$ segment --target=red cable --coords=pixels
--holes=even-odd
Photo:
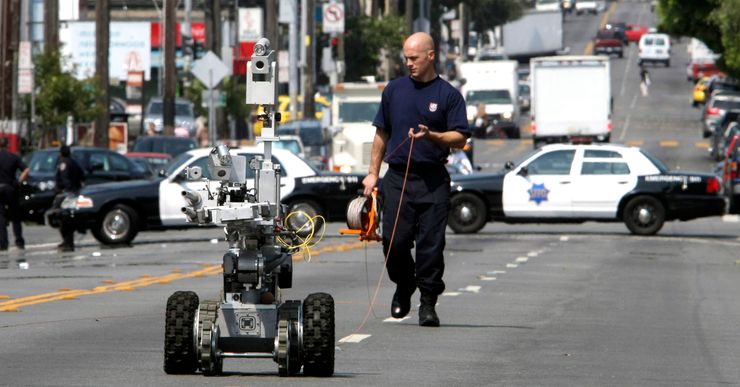
[[[379,291],[386,272],[386,267],[393,243],[402,204],[408,174],[410,167],[411,158],[414,141],[412,136],[408,155],[407,164],[400,195],[396,217],[395,218],[387,252],[384,259],[383,269],[380,276],[373,296],[367,312],[361,324],[354,330],[352,334],[358,333],[366,324],[376,302]],[[405,143],[408,139],[401,143],[401,144]]]

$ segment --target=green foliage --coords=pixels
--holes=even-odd
[[[364,75],[376,75],[378,65],[380,60],[379,56],[380,50],[384,49],[394,57],[401,49],[408,32],[403,18],[398,16],[389,16],[382,19],[374,19],[364,16],[348,18],[347,23],[344,43],[346,68],[345,81],[359,81]]]
[[[96,78],[90,78],[79,81],[69,72],[63,71],[64,60],[59,51],[41,53],[34,58],[35,70],[35,82],[38,92],[36,96],[36,111],[38,126],[41,130],[37,132],[36,142],[41,136],[48,139],[56,139],[56,128],[66,124],[68,115],[72,115],[75,122],[92,122],[98,114],[107,111],[107,107],[97,108],[96,99],[98,92]]]
[[[225,77],[220,85],[220,89],[225,95],[226,101],[226,105],[225,109],[228,114],[237,118],[245,118],[249,113],[250,107],[245,104],[246,92],[246,88],[245,81],[233,76]],[[189,87],[184,89],[184,97],[193,102],[196,116],[201,115],[207,117],[208,115],[207,101],[202,101],[202,94],[206,89],[205,85],[196,78],[193,78]]]
[[[658,7],[659,30],[678,36],[689,36],[699,39],[715,52],[723,55],[719,65],[728,73],[740,79],[740,0],[660,0]]]
[[[723,0],[719,6],[711,14],[711,18],[718,27],[721,33],[721,42],[723,49],[723,62],[726,67],[735,77],[740,78],[740,0]]]
[[[461,2],[465,4],[470,11],[469,15],[473,24],[472,30],[480,32],[502,25],[509,21],[518,19],[522,14],[527,2],[522,0],[439,0],[440,4],[448,8],[457,7]]]
[[[202,92],[207,89],[204,84],[197,79],[194,76],[190,83],[187,87],[183,88],[184,97],[192,102],[194,106],[194,111],[196,116],[203,116],[208,117],[208,112],[207,107],[204,107],[202,99]]]

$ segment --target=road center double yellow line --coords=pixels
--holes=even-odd
[[[18,312],[23,307],[57,301],[78,299],[79,297],[119,291],[132,291],[144,287],[159,284],[163,285],[178,280],[222,274],[222,264],[209,264],[200,269],[185,273],[178,270],[166,275],[158,276],[143,275],[138,279],[115,283],[111,280],[102,281],[107,284],[89,289],[70,289],[64,288],[54,292],[7,300],[0,303],[0,312]],[[316,256],[322,253],[346,251],[366,247],[366,242],[350,242],[316,248],[312,248],[309,252],[299,252],[293,256],[293,260],[301,260],[311,256]],[[8,296],[0,295],[0,300],[8,299]]]

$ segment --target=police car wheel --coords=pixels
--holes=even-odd
[[[627,227],[633,234],[640,235],[654,235],[661,229],[665,220],[665,210],[663,204],[657,199],[651,196],[638,196],[633,198],[626,204],[623,215],[623,219]]]
[[[118,204],[106,210],[97,225],[92,231],[94,237],[100,242],[107,245],[126,244],[130,243],[134,238],[138,232],[137,227],[137,215],[135,211],[128,206],[122,204]]]
[[[450,204],[450,211],[448,219],[448,226],[456,233],[476,233],[485,226],[487,219],[487,215],[485,203],[476,195],[469,193],[461,193],[452,197]]]
[[[296,231],[299,236],[304,237],[308,236],[311,232],[311,228],[314,227],[314,233],[318,232],[325,223],[315,217],[320,214],[320,206],[315,202],[308,199],[299,199],[290,203],[288,212],[287,225],[290,230]]]

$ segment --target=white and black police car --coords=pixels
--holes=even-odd
[[[77,194],[68,196],[59,208],[47,212],[48,223],[57,228],[64,220],[81,232],[90,230],[96,239],[104,245],[129,244],[139,231],[191,227],[182,211],[186,204],[181,192],[185,190],[197,191],[209,184],[211,191],[215,191],[220,182],[216,180],[210,180],[207,161],[211,149],[202,148],[185,152],[174,158],[158,177],[148,180],[136,180],[102,184],[85,187]],[[310,216],[321,215],[328,221],[344,221],[346,217],[346,208],[349,202],[362,192],[362,181],[364,175],[339,173],[319,172],[302,159],[286,150],[273,148],[273,162],[281,165],[281,202],[289,207],[289,212],[302,211]],[[262,146],[229,150],[232,155],[245,155],[248,162],[255,156],[263,156]],[[189,181],[186,176],[186,168],[199,166],[206,180]],[[254,170],[247,168],[247,183],[253,185]],[[295,222],[302,224],[306,222],[305,216],[292,216]]]
[[[474,233],[483,228],[488,221],[502,221],[508,223],[563,223],[593,221],[623,221],[632,234],[645,235],[657,234],[666,220],[685,220],[725,214],[726,201],[721,194],[720,181],[716,176],[705,173],[685,173],[669,172],[663,163],[639,148],[608,144],[554,144],[545,146],[527,155],[519,165],[509,162],[503,173],[478,173],[470,175],[453,175],[451,183],[451,204],[448,225],[455,233]]]

